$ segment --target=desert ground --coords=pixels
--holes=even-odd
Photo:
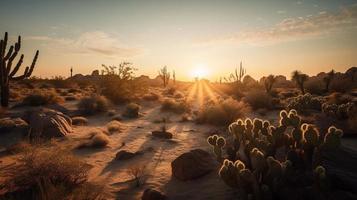
[[[144,191],[151,189],[163,196],[151,196],[150,199],[246,199],[239,190],[233,189],[218,175],[222,162],[206,139],[211,136],[223,137],[227,146],[222,148],[224,157],[229,156],[228,147],[236,142],[231,139],[232,132],[227,126],[238,119],[257,118],[267,120],[273,126],[281,126],[279,111],[291,107],[291,98],[305,98],[291,82],[284,79],[274,85],[274,94],[267,94],[257,81],[246,80],[241,83],[242,90],[238,92],[234,83],[211,83],[206,80],[197,80],[193,82],[172,82],[163,88],[160,77],[152,79],[146,77],[136,78],[136,80],[145,79],[145,90],[134,88],[129,98],[117,103],[109,98],[118,100],[118,97],[104,92],[109,83],[102,86],[97,82],[107,75],[78,75],[67,79],[27,80],[13,84],[9,108],[1,111],[0,157],[1,183],[1,199],[17,199],[29,194],[35,199],[51,199],[55,197],[73,199],[144,199]],[[302,122],[316,125],[320,133],[326,132],[329,127],[333,125],[344,130],[344,135],[341,139],[339,154],[325,163],[326,171],[330,170],[331,178],[330,184],[343,183],[343,186],[336,188],[329,198],[334,199],[338,194],[345,199],[352,199],[356,197],[355,186],[348,185],[356,182],[356,170],[349,164],[356,161],[357,144],[355,124],[355,119],[349,116],[340,121],[323,113],[320,108],[315,109],[306,105],[294,105],[298,112]],[[65,190],[59,193],[52,193],[47,184],[41,184],[45,189],[38,193],[38,185],[25,178],[36,179],[41,176],[41,170],[46,171],[47,167],[62,166],[67,167],[68,163],[61,164],[63,151],[67,154],[71,154],[88,169],[85,173],[85,183],[93,184],[93,191],[82,192],[80,196],[65,197],[70,191]],[[188,158],[174,176],[172,163],[180,156],[195,149],[203,150],[208,156],[200,158]],[[329,101],[356,102],[356,90],[352,89],[342,93],[331,93],[324,97]],[[13,181],[16,173],[21,174],[25,162],[30,162],[33,169],[20,177],[20,181]],[[53,155],[61,160],[45,166],[49,161],[44,157]],[[29,154],[34,161],[25,161]],[[280,198],[286,197],[286,193],[282,192]],[[288,160],[284,155],[280,162]],[[310,98],[320,97],[323,95],[314,95]],[[56,152],[50,155],[43,152]]]

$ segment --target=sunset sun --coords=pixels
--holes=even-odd
[[[209,70],[207,65],[202,63],[200,64],[195,65],[191,72],[191,76],[197,78],[195,77],[200,78],[204,78],[208,76],[209,74]]]

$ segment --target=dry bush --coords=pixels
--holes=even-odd
[[[134,99],[140,94],[142,94],[146,92],[147,88],[147,84],[139,80],[123,80],[119,79],[116,75],[110,76],[109,75],[107,76],[102,77],[100,84],[102,89],[102,94],[114,103],[121,103],[128,102]]]
[[[241,101],[237,101],[231,98],[229,98],[218,103],[205,106],[199,111],[197,118],[197,122],[200,123],[206,123],[214,125],[223,126],[231,123],[238,118],[244,117],[246,115],[250,112],[250,107],[245,103]]]
[[[337,77],[333,79],[330,84],[329,90],[335,92],[339,92],[343,93],[348,91],[353,86],[353,82],[349,79],[345,77]]]
[[[41,106],[46,105],[59,103],[64,102],[64,99],[58,95],[55,91],[51,90],[45,90],[47,91],[41,90],[36,90],[31,94],[25,97],[22,102],[22,105],[27,106]]]
[[[109,138],[106,134],[101,131],[98,130],[90,133],[89,134],[90,137],[80,144],[79,145],[77,148],[101,148],[106,147],[109,143],[110,139]]]
[[[174,98],[179,99],[184,98],[184,94],[183,93],[178,91],[177,93],[176,91],[176,95],[175,93]]]
[[[253,90],[249,92],[248,92],[243,100],[251,106],[254,110],[263,108],[268,109],[272,109],[273,107],[272,101],[272,97],[264,91],[262,90]]]
[[[143,100],[148,101],[155,101],[159,100],[160,96],[157,94],[152,92],[148,94],[147,94],[142,97]]]
[[[11,90],[10,94],[9,97],[10,95],[10,100],[15,101],[17,101],[21,99],[22,95],[17,91]]]
[[[305,87],[306,91],[312,94],[320,95],[324,93],[325,91],[325,86],[323,81],[319,79],[315,78],[312,78],[308,79],[305,83]]]
[[[13,118],[5,117],[0,119],[0,131],[3,132],[7,132],[13,130],[15,128],[26,128],[28,125],[25,121],[20,118]]]
[[[96,187],[87,181],[90,166],[73,155],[70,151],[61,149],[56,146],[40,145],[31,145],[19,155],[16,164],[2,172],[6,179],[3,186],[4,195],[0,198],[7,199],[27,199],[46,200],[51,199],[55,200],[66,199],[79,199],[81,194],[88,188],[93,187],[91,192],[86,192],[87,199],[96,199],[101,198],[102,193],[97,192],[100,187]]]
[[[162,102],[161,109],[163,111],[168,111],[173,112],[179,114],[186,113],[184,112],[189,112],[190,110],[189,104],[186,101],[182,100],[166,99]]]
[[[163,94],[168,95],[174,95],[177,89],[174,87],[170,87],[164,91]]]
[[[145,183],[145,177],[147,174],[146,165],[142,164],[138,164],[140,165],[136,165],[130,166],[131,167],[127,170],[127,174],[132,177],[133,182],[134,180],[135,186],[135,187],[139,187]]]
[[[73,81],[69,79],[65,79],[64,77],[57,76],[52,79],[46,80],[45,81],[53,86],[53,87],[58,88],[74,88],[79,86]]]
[[[65,97],[65,101],[73,101],[77,100],[77,97],[75,96],[70,95],[72,96],[67,96]]]
[[[341,104],[345,104],[352,101],[352,98],[351,97],[338,92],[334,92],[332,93],[328,96],[326,97],[327,101],[327,103],[331,104],[335,104],[339,105]]]
[[[139,111],[141,107],[139,107],[141,106],[135,103],[128,103],[130,104],[126,105],[125,110],[123,114],[124,117],[132,118],[136,118],[139,117]]]
[[[74,116],[76,117],[72,117],[72,124],[75,125],[86,125],[88,123],[88,119],[84,117],[80,116]]]
[[[107,111],[109,106],[109,103],[107,99],[103,96],[93,95],[93,96],[81,98],[77,106],[79,111],[84,114],[90,115],[93,114]]]
[[[106,126],[109,133],[118,132],[120,132],[122,127],[122,125],[119,121],[115,120],[113,120],[106,125]]]

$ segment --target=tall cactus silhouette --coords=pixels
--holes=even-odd
[[[18,71],[23,63],[24,55],[22,54],[13,69],[12,66],[14,60],[18,54],[20,50],[21,46],[21,36],[18,36],[18,40],[15,44],[10,46],[6,54],[6,48],[8,40],[8,34],[9,33],[5,32],[5,36],[0,42],[0,72],[1,94],[1,107],[8,107],[9,101],[9,95],[10,91],[9,86],[10,81],[14,81],[21,80],[25,79],[31,76],[37,60],[39,53],[38,49],[32,61],[31,65],[26,67],[23,75],[15,76]]]
[[[170,78],[170,72],[168,72],[167,66],[164,66],[161,70],[160,68],[159,75],[160,77],[163,81],[164,88],[165,87],[168,85]]]

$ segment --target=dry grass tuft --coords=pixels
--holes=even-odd
[[[106,125],[107,127],[107,129],[109,133],[118,132],[120,132],[122,127],[122,125],[119,121],[115,120],[114,120],[110,122]]]
[[[271,109],[273,108],[272,97],[264,91],[262,90],[253,90],[249,92],[248,92],[243,100],[247,103],[255,110],[264,108],[265,109]]]
[[[125,117],[131,118],[135,118],[139,117],[139,111],[141,107],[139,107],[141,106],[135,103],[129,103],[126,107],[124,112],[123,115]]]
[[[22,102],[22,105],[27,106],[40,106],[59,103],[65,102],[64,101],[63,97],[58,96],[58,95],[55,91],[51,90],[43,91],[45,90],[35,90],[33,93],[25,97]]]
[[[86,197],[85,199],[96,199],[103,198],[103,188],[92,184],[88,182],[88,173],[90,168],[87,164],[76,157],[69,151],[53,146],[45,145],[31,145],[27,146],[25,151],[20,154],[16,163],[13,167],[7,169],[1,173],[6,177],[3,187],[3,191],[5,191],[0,198],[9,199],[34,199],[38,200],[59,199],[83,199],[82,197]],[[90,190],[86,190],[89,188],[93,188]]]
[[[84,114],[90,115],[93,114],[107,111],[108,109],[109,103],[107,99],[103,96],[93,95],[95,96],[86,97],[82,98],[78,104],[77,106],[79,111]]]
[[[227,125],[239,118],[241,118],[248,114],[250,111],[250,107],[245,103],[241,101],[237,101],[231,98],[229,98],[218,103],[209,105],[200,110],[197,117],[197,122],[200,123],[206,123],[214,125],[222,126]]]
[[[101,148],[106,147],[109,143],[110,139],[109,138],[106,134],[101,131],[97,130],[90,133],[89,134],[90,137],[80,144],[79,145],[77,148]]]
[[[173,112],[179,114],[186,113],[184,112],[189,112],[190,110],[189,104],[185,101],[182,100],[166,99],[162,102],[161,110],[164,111],[168,111]]]

